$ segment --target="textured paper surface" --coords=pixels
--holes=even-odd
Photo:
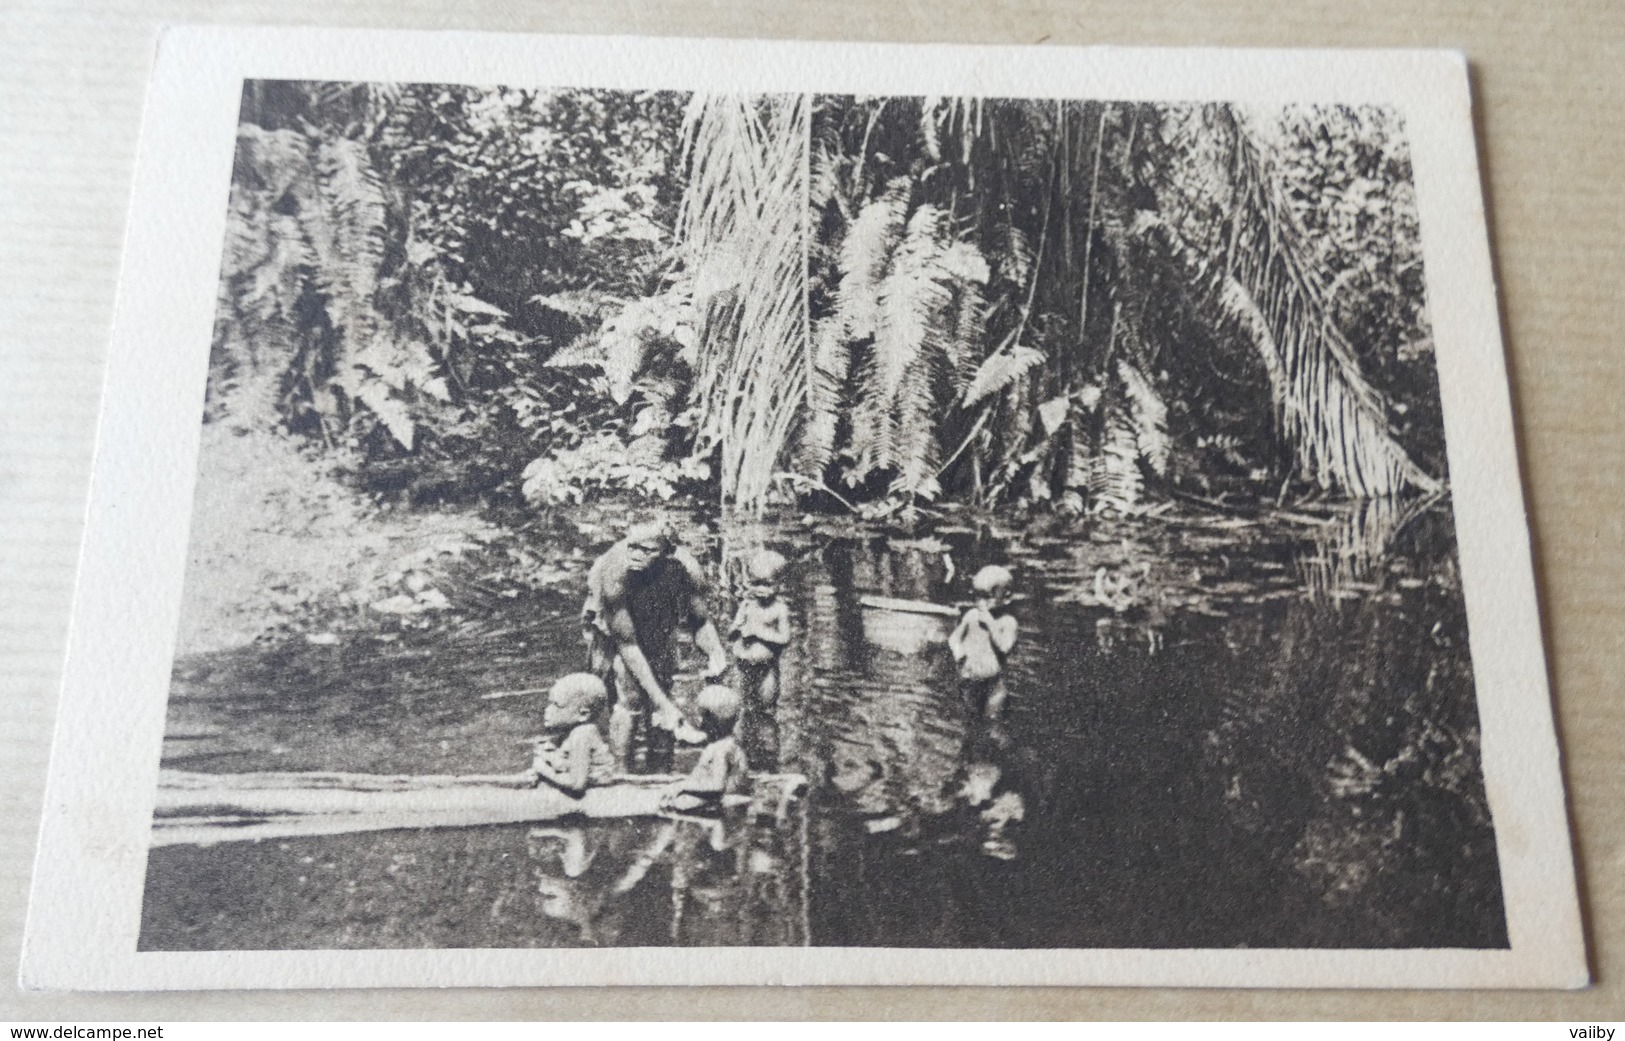
[[[1222,52],[936,50],[438,36],[394,38],[305,33],[216,36],[180,31],[165,39],[150,99],[115,334],[97,475],[43,841],[24,975],[40,985],[106,987],[473,985],[637,983],[957,983],[1242,985],[1573,986],[1585,980],[1572,877],[1481,208],[1464,71],[1458,58],[1435,54],[1296,55]],[[183,558],[201,392],[239,81],[246,76],[858,92],[1386,103],[1405,111],[1414,157],[1481,711],[1486,779],[1497,824],[1512,943],[1511,952],[1162,951],[1062,952],[707,951],[704,958],[646,952],[404,952],[136,955],[131,941]],[[546,53],[549,79],[536,79],[537,55]]]

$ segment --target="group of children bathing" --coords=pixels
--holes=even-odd
[[[779,658],[790,639],[789,609],[779,594],[786,559],[776,551],[760,550],[746,561],[745,593],[727,633],[739,689],[714,682],[703,687],[693,703],[699,719],[692,737],[704,745],[694,769],[662,793],[661,808],[669,812],[706,814],[719,811],[726,797],[738,793],[748,779],[749,765],[737,735],[747,702],[769,709],[777,703],[780,684]],[[524,778],[533,786],[547,785],[577,799],[590,788],[610,783],[621,768],[603,731],[612,702],[605,679],[584,671],[562,677],[550,688],[532,766]],[[1008,695],[1004,680],[1004,665],[1016,642],[1018,624],[1008,612],[1013,575],[1005,566],[989,565],[976,572],[972,584],[974,599],[951,632],[947,644],[971,706],[991,720],[1001,718]]]

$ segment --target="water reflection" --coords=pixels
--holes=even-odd
[[[806,891],[799,878],[806,822],[793,800],[784,797],[776,807],[739,808],[718,819],[666,818],[531,829],[528,838],[535,885],[543,914],[573,926],[580,944],[605,946],[625,944],[629,918],[638,918],[638,944],[652,944],[651,928],[662,929],[660,943],[683,946],[795,946],[807,942]],[[639,893],[658,893],[658,909]]]
[[[762,546],[785,554],[794,635],[780,662],[784,686],[776,708],[750,707],[740,736],[755,770],[806,775],[805,799],[753,807],[729,822],[644,818],[531,829],[477,829],[304,840],[232,860],[217,848],[153,852],[142,949],[260,946],[876,945],[913,947],[1494,946],[1506,944],[1492,828],[1480,773],[1471,666],[1449,506],[1373,502],[1341,513],[1261,519],[1177,513],[1150,524],[1093,520],[1053,531],[1004,529],[990,519],[907,540],[843,522],[774,522],[725,530],[713,547],[720,613],[733,606],[740,559]],[[206,769],[482,770],[523,757],[524,706],[478,700],[470,686],[524,686],[579,665],[569,583],[556,596],[497,608],[476,631],[435,633],[418,643],[298,649],[182,663],[165,763],[204,760]],[[974,572],[992,562],[1013,567],[1021,632],[1008,666],[1009,708],[1001,723],[982,721],[966,702],[944,642]],[[308,891],[302,858],[343,864],[345,884]]]
[[[315,949],[712,945],[793,946],[808,942],[808,916],[804,869],[807,824],[798,800],[776,797],[715,820],[648,817],[530,827],[471,828],[371,833],[201,847],[166,846],[151,852],[140,944],[142,950]]]
[[[805,677],[791,683],[818,734],[793,765],[815,779],[815,942],[930,946],[1497,945],[1505,942],[1493,841],[1477,768],[1476,720],[1448,511],[1398,511],[1376,504],[1343,514],[1266,524],[1239,518],[1177,517],[1161,527],[1101,524],[1085,531],[1015,539],[987,528],[941,533],[943,548],[902,549],[874,535],[815,537],[805,559]],[[949,619],[864,606],[878,597],[949,604],[966,597],[963,577],[986,563],[1013,563],[1019,577],[1022,636],[1011,664],[1012,706],[1005,726],[983,728],[958,697],[942,645]],[[1388,733],[1374,768],[1390,780],[1364,793],[1348,782],[1346,748]],[[1304,561],[1339,561],[1312,578]]]
[[[1367,500],[1353,504],[1335,514],[1315,533],[1313,551],[1299,555],[1296,561],[1298,572],[1310,596],[1320,599],[1342,599],[1377,592],[1378,588],[1372,581],[1373,572],[1386,564],[1396,539],[1407,526],[1426,514],[1437,502],[1436,496],[1428,499],[1406,500],[1385,497]]]

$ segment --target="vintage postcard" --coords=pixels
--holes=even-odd
[[[28,986],[96,989],[648,984],[991,984],[1351,987],[1578,987],[1587,976],[1462,58],[1442,53],[1022,49],[184,28],[161,39],[143,133],[90,515],[22,972]]]

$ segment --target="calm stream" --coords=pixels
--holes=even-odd
[[[726,585],[740,554],[764,542],[792,559],[785,592],[796,622],[778,711],[752,713],[743,735],[756,771],[805,774],[806,794],[777,814],[752,809],[727,827],[662,818],[378,833],[155,849],[149,858],[142,949],[285,949],[708,944],[957,947],[1505,946],[1495,847],[1481,779],[1467,634],[1449,505],[1407,510],[1381,502],[1349,513],[1252,521],[1181,510],[1136,522],[1082,521],[1049,533],[950,520],[911,538],[828,519],[706,533],[715,618],[724,625],[734,603]],[[577,618],[588,564],[608,536],[586,537],[544,590],[492,590],[421,627],[365,631],[318,643],[300,639],[177,661],[163,765],[192,771],[325,770],[390,773],[483,773],[523,769],[542,698],[482,695],[544,685],[583,662]],[[968,575],[994,561],[1015,569],[1021,632],[1009,673],[1010,707],[1001,725],[974,719],[956,686],[944,641],[953,619],[863,605],[865,595],[952,605],[968,597]],[[693,654],[678,694],[697,689]]]

